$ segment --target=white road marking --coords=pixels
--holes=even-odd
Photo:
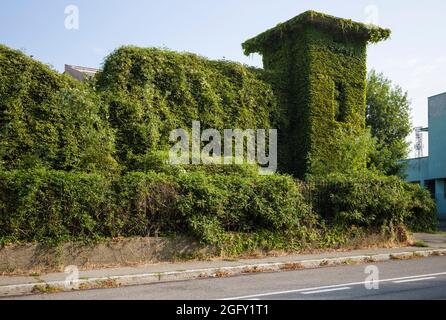
[[[397,284],[410,282],[423,281],[427,280],[436,279],[436,277],[427,277],[423,278],[419,278],[404,280],[394,281],[392,282]]]
[[[311,291],[301,292],[301,294],[306,295],[315,294],[331,292],[336,291],[350,290],[352,288],[350,287],[339,287],[341,288],[337,288],[321,290]]]
[[[342,284],[326,286],[316,287],[310,288],[281,291],[272,292],[243,296],[235,297],[220,299],[221,300],[247,300],[247,299],[263,297],[268,296],[279,295],[292,293],[296,293],[308,291],[312,291],[328,289],[341,287],[361,285],[365,285],[367,281],[360,281],[362,282],[357,282]],[[439,276],[446,275],[446,272],[430,274],[411,276],[388,279],[376,280],[376,282],[390,282],[402,280],[407,280],[417,278],[422,278]]]

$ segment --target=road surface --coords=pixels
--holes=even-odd
[[[198,299],[202,300],[213,299],[270,300],[278,299],[282,300],[357,299],[415,299],[419,300],[430,299],[446,299],[446,256],[410,260],[385,262],[372,265],[354,265],[273,273],[264,273],[225,278],[202,279],[196,280],[106,289],[36,295],[23,297],[17,297],[12,299],[52,300],[57,299],[147,299],[152,300],[161,299],[165,300],[176,299],[181,300]]]

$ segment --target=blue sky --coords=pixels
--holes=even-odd
[[[437,0],[388,0],[384,1],[360,0],[204,0],[125,0],[16,0],[0,2],[0,42],[11,47],[24,50],[28,54],[60,71],[65,63],[99,68],[106,55],[121,45],[128,45],[164,47],[179,51],[190,51],[214,59],[224,58],[252,65],[261,66],[261,59],[257,57],[244,57],[240,44],[245,40],[302,12],[311,9],[359,21],[373,21],[393,30],[392,38],[386,42],[369,47],[368,67],[381,72],[408,91],[412,102],[413,125],[427,125],[427,97],[446,91],[446,42],[444,36],[446,29],[446,2]],[[69,30],[65,28],[65,9],[69,4],[79,7],[79,30]]]

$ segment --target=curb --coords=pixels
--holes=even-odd
[[[301,260],[273,263],[244,265],[228,267],[222,267],[206,268],[193,270],[126,275],[84,279],[80,279],[74,282],[68,283],[65,281],[56,281],[0,286],[0,297],[18,296],[41,293],[51,293],[67,291],[106,288],[114,288],[124,286],[141,285],[164,282],[180,281],[196,279],[213,278],[221,278],[248,274],[309,269],[343,265],[382,262],[392,260],[404,260],[446,255],[446,249],[434,249],[409,252],[401,252],[397,253],[353,256],[310,260]]]

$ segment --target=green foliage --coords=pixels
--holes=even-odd
[[[329,32],[341,37],[347,37],[354,40],[364,41],[374,43],[389,39],[391,32],[389,29],[385,29],[352,21],[353,20],[339,18],[314,11],[307,11],[284,23],[279,24],[274,28],[266,31],[255,38],[246,41],[243,45],[243,49],[247,55],[254,52],[264,53],[265,47],[275,42],[283,41],[286,36],[291,33],[297,34],[307,27],[312,26]]]
[[[222,252],[233,254],[261,249],[296,250],[308,245],[333,247],[375,229],[391,231],[405,223],[415,230],[433,230],[435,223],[435,203],[421,187],[402,182],[399,178],[377,176],[367,171],[366,164],[390,174],[396,159],[402,155],[406,127],[407,97],[380,76],[369,76],[369,105],[367,120],[372,129],[372,135],[365,127],[366,43],[387,39],[391,31],[313,12],[308,12],[245,43],[244,51],[263,53],[265,70],[258,70],[227,61],[211,61],[196,55],[163,50],[122,47],[108,57],[102,70],[92,82],[84,85],[56,72],[16,51],[0,46],[0,215],[0,242],[37,242],[57,243],[68,240],[89,241],[103,238],[187,234],[206,244],[216,245]],[[192,119],[201,121],[202,128],[279,129],[279,165],[282,170],[311,180],[307,186],[286,175],[260,176],[256,165],[193,165],[173,166],[168,163],[169,132],[173,129],[190,128]],[[386,121],[393,117],[399,118],[386,128]],[[377,140],[379,154],[373,150]]]
[[[257,164],[249,164],[245,163],[238,165],[233,159],[233,164],[207,164],[194,165],[190,164],[184,165],[173,165],[169,163],[169,151],[150,151],[139,157],[138,161],[133,162],[133,168],[138,172],[145,172],[152,171],[169,175],[178,175],[179,173],[192,172],[202,172],[211,175],[220,174],[239,175],[244,177],[249,176],[256,176],[259,172],[259,168]],[[223,163],[223,156],[221,162]]]
[[[277,104],[270,86],[260,79],[260,71],[248,68],[236,63],[225,61],[211,61],[193,54],[186,53],[182,54],[170,51],[150,48],[122,47],[114,52],[106,59],[103,70],[98,74],[96,87],[109,107],[111,124],[116,131],[116,141],[119,159],[130,170],[138,169],[138,164],[147,152],[167,149],[170,130],[181,128],[186,129],[191,128],[192,120],[201,121],[202,129],[211,128],[222,130],[226,128],[252,129],[257,128],[270,128],[277,112]]]
[[[391,82],[381,74],[372,71],[368,74],[367,83],[367,102],[366,121],[367,125],[371,127],[373,137],[376,139],[376,151],[372,156],[369,166],[378,170],[387,175],[403,175],[404,171],[404,165],[400,160],[407,159],[409,146],[406,140],[411,131],[410,112],[410,102],[408,98],[407,92],[403,92],[399,86],[393,86]]]
[[[366,165],[369,160],[370,156],[375,154],[375,141],[372,137],[369,130],[365,130],[362,134],[353,135],[350,131],[339,129],[335,131],[334,130],[332,138],[329,142],[334,147],[329,148],[325,157],[321,158],[317,158],[312,161],[312,174],[306,177],[311,179],[311,176],[323,176],[335,173],[342,174],[358,174],[366,172],[368,169]]]
[[[247,237],[252,233],[265,232],[278,235],[283,232],[306,235],[312,232],[312,226],[317,224],[317,217],[311,214],[297,185],[292,178],[285,176],[266,177],[257,175],[245,176],[234,174],[207,174],[203,172],[192,172],[173,175],[151,172],[135,172],[111,179],[97,174],[73,173],[37,169],[29,170],[0,171],[0,242],[31,242],[35,241],[53,243],[70,240],[87,241],[112,237],[151,236],[178,233],[192,235],[201,241],[223,247],[233,232],[243,234]]]
[[[244,177],[237,175],[206,175],[199,172],[181,175],[179,182],[182,194],[179,204],[180,211],[186,217],[190,227],[190,232],[205,243],[213,244],[225,252],[240,253],[245,250],[286,247],[286,242],[290,245],[288,249],[296,248],[299,244],[301,246],[316,236],[318,219],[316,215],[311,213],[297,184],[288,176],[276,176],[268,177],[258,176]],[[261,235],[266,236],[262,241]]]
[[[406,224],[412,231],[417,232],[433,232],[437,231],[438,227],[438,219],[436,203],[432,198],[431,193],[426,189],[422,187],[418,184],[405,184],[407,192],[411,194],[411,199],[409,200],[409,204],[411,208],[411,216],[407,219]]]
[[[435,229],[436,208],[427,191],[416,185],[407,184],[395,177],[333,175],[310,183],[311,198],[303,186],[287,176],[270,176],[227,174],[210,174],[203,172],[186,172],[175,175],[152,172],[135,172],[111,179],[97,174],[71,173],[41,169],[27,170],[0,171],[0,243],[17,242],[42,242],[54,244],[70,240],[87,242],[111,237],[160,236],[172,234],[189,235],[206,244],[213,244],[224,253],[240,253],[244,250],[273,249],[299,249],[308,245],[325,246],[337,245],[370,230],[394,230],[398,226],[407,224],[417,231]],[[323,217],[330,223],[326,226],[319,216]]]
[[[425,230],[429,230],[436,227],[436,204],[429,196],[429,192],[416,185],[409,184],[394,176],[387,177],[365,172],[357,175],[343,175],[335,174],[313,180],[311,187],[313,188],[312,201],[314,208],[326,219],[334,224],[348,227],[356,226],[382,230],[403,225],[407,225]]]
[[[72,239],[91,240],[97,239],[100,235],[110,237],[115,235],[115,227],[113,221],[113,208],[111,197],[109,179],[96,174],[72,173],[57,171],[48,171],[44,169],[0,171],[0,242],[31,242],[35,241],[51,243],[56,243]]]
[[[408,225],[415,230],[435,230],[436,205],[430,198],[428,192],[415,185],[406,184],[396,177],[328,175],[322,180],[302,185],[290,177],[279,175],[270,176],[227,174],[211,174],[199,171],[174,174],[134,172],[112,178],[103,175],[34,169],[28,170],[0,171],[0,243],[17,242],[41,242],[56,244],[65,241],[78,241],[89,242],[105,238],[143,236],[164,236],[174,234],[190,235],[205,244],[215,245],[222,253],[236,254],[246,250],[273,249],[294,250],[310,246],[314,247],[337,246],[371,230],[394,231],[397,226]]]
[[[265,76],[272,85],[279,102],[283,116],[279,121],[280,135],[279,147],[281,167],[302,179],[308,174],[332,173],[339,165],[339,151],[348,152],[345,156],[351,161],[346,161],[340,169],[352,173],[365,166],[367,158],[366,154],[358,154],[355,149],[359,144],[364,152],[369,149],[370,139],[364,131],[365,123],[366,47],[368,42],[375,42],[389,38],[390,31],[314,12],[308,11],[244,43],[245,54],[256,52],[263,54]]]
[[[323,33],[315,29],[308,29],[309,54],[311,61],[310,68],[312,72],[308,75],[309,89],[308,119],[311,132],[310,141],[308,148],[308,169],[307,173],[314,174],[321,169],[321,164],[325,164],[325,168],[322,168],[322,172],[331,172],[332,163],[338,161],[332,155],[339,154],[339,150],[345,151],[344,157],[352,160],[348,169],[352,174],[359,166],[365,166],[365,154],[359,155],[355,149],[355,144],[358,144],[357,137],[364,137],[365,91],[366,63],[366,47],[364,42],[355,42],[349,41],[339,42],[331,35]],[[362,138],[365,142],[359,143],[367,144],[367,138]]]
[[[48,67],[31,59],[18,51],[12,50],[4,46],[0,46],[0,137],[0,168],[15,169],[42,167],[68,171],[73,170],[93,172],[112,172],[117,170],[117,164],[113,157],[113,133],[110,129],[106,117],[106,113],[99,98],[86,87],[52,70]]]
[[[114,192],[115,214],[117,218],[114,224],[118,224],[119,235],[124,236],[152,236],[165,235],[170,233],[181,232],[187,230],[181,215],[177,208],[177,203],[179,196],[179,186],[173,177],[161,173],[149,172],[145,173],[137,172],[133,172],[125,175],[121,178],[116,180],[114,184]]]

